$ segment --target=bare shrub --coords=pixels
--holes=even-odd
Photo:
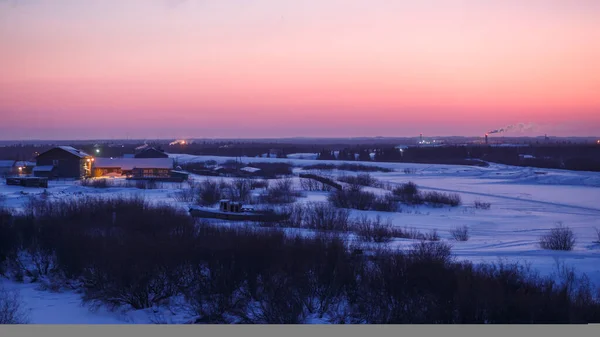
[[[436,229],[433,229],[433,230],[426,234],[425,235],[424,239],[428,241],[440,241],[440,237]]]
[[[174,193],[174,198],[176,201],[189,203],[196,202],[198,197],[199,197],[199,188],[193,183],[188,183],[188,185],[187,186],[182,188]]]
[[[334,191],[328,198],[331,203],[335,206],[341,208],[348,208],[362,210],[369,210],[371,209],[376,198],[375,194],[371,192],[363,191],[360,185],[351,185],[350,187],[339,190]]]
[[[371,209],[375,211],[388,212],[396,212],[398,209],[398,204],[396,198],[390,193],[383,194],[385,195],[378,196],[374,199],[372,204]]]
[[[332,231],[347,231],[349,228],[349,218],[350,212],[345,209],[340,209],[333,207],[327,203],[310,203],[306,206],[304,217],[305,227],[310,229]]]
[[[479,201],[481,200],[476,200],[474,203],[474,207],[477,209],[489,210],[491,207],[491,203],[487,202]]]
[[[425,202],[435,207],[441,207],[445,205],[448,205],[452,207],[458,207],[461,203],[461,199],[460,195],[456,193],[452,193],[448,194],[440,192],[433,191],[431,192],[424,193],[422,197]]]
[[[594,229],[595,229],[596,234],[597,238],[595,242],[596,243],[600,243],[600,228],[595,227]]]
[[[337,189],[342,189],[342,186],[338,183],[337,183],[332,179],[328,177],[318,175],[314,174],[308,174],[300,173],[300,178],[310,179],[321,183],[322,184],[322,188],[321,189],[325,191],[326,190],[328,191],[334,188]]]
[[[569,251],[573,249],[575,245],[576,241],[574,233],[569,227],[565,226],[561,223],[559,223],[555,228],[551,229],[549,233],[541,236],[539,240],[540,247],[543,249]]]
[[[82,187],[83,186],[97,188],[108,188],[113,186],[112,182],[105,178],[99,179],[95,179],[85,178],[87,179],[82,179],[80,183]]]
[[[401,230],[394,227],[390,219],[387,219],[384,223],[378,215],[374,220],[369,219],[366,215],[353,222],[353,229],[363,240],[381,243],[390,241],[396,237],[404,237],[404,234]]]
[[[0,324],[28,324],[28,319],[27,314],[23,308],[20,296],[18,292],[14,290],[12,291],[7,290],[0,286]]]
[[[290,214],[288,218],[280,222],[280,227],[291,228],[301,228],[304,224],[304,218],[306,210],[306,206],[302,204],[295,203],[290,205],[283,207],[282,212],[286,214]]]
[[[267,189],[269,186],[269,181],[265,179],[260,180],[256,179],[252,179],[251,182],[251,189],[258,189],[262,188]]]
[[[455,228],[450,231],[451,236],[457,241],[468,241],[469,237],[469,230],[468,226],[464,225],[465,226],[460,226]]]
[[[249,179],[235,179],[232,183],[227,185],[222,191],[226,198],[238,202],[249,203],[251,198],[251,189],[252,191],[251,182]]]
[[[221,189],[218,183],[211,180],[207,179],[198,185],[199,192],[198,201],[200,205],[210,206],[215,204],[222,199]]]
[[[273,204],[283,204],[292,203],[296,201],[301,195],[298,190],[297,192],[294,188],[293,180],[289,179],[283,179],[275,181],[277,182],[270,186],[261,197],[262,201],[266,203]]]
[[[159,184],[154,180],[136,180],[135,183],[135,187],[139,189],[144,189],[144,190],[148,189],[149,190],[161,188],[161,185]]]
[[[338,181],[339,181],[352,185],[356,185],[373,187],[378,183],[377,179],[373,178],[370,174],[366,173],[364,174],[359,174],[355,176],[347,175],[345,175],[338,177]]]
[[[445,264],[452,262],[451,246],[443,242],[432,242],[422,241],[415,244],[409,249],[408,254],[411,258],[419,262],[423,262]]]
[[[419,191],[417,185],[412,182],[408,182],[397,187],[392,191],[394,195],[398,197],[401,202],[407,204],[411,205],[416,204],[421,204],[424,202],[420,196]]]
[[[300,185],[303,190],[308,191],[326,191],[326,192],[330,191],[334,188],[333,187],[324,183],[308,178],[301,178],[300,181]]]

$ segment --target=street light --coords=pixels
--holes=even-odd
[[[96,153],[100,153],[100,149],[96,149]]]

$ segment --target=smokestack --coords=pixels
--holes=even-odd
[[[423,135],[421,132],[420,137],[420,143],[423,143]]]
[[[485,137],[485,143],[487,146],[488,142],[488,135],[486,132]]]

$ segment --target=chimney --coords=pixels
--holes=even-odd
[[[486,132],[485,137],[485,143],[487,146],[488,142],[488,135]]]
[[[423,143],[423,136],[421,132],[420,137],[420,143]]]

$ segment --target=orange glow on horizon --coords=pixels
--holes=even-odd
[[[172,138],[215,137],[406,135],[417,129],[427,133],[475,135],[503,125],[529,121],[550,126],[546,131],[554,134],[593,133],[600,129],[600,43],[600,3],[595,1],[513,0],[487,2],[441,1],[434,8],[418,1],[343,0],[315,1],[255,0],[252,4],[189,0],[172,7],[161,6],[158,1],[134,0],[40,1],[15,7],[0,1],[0,19],[5,24],[0,33],[2,75],[0,79],[0,137],[123,137],[127,136]]]

